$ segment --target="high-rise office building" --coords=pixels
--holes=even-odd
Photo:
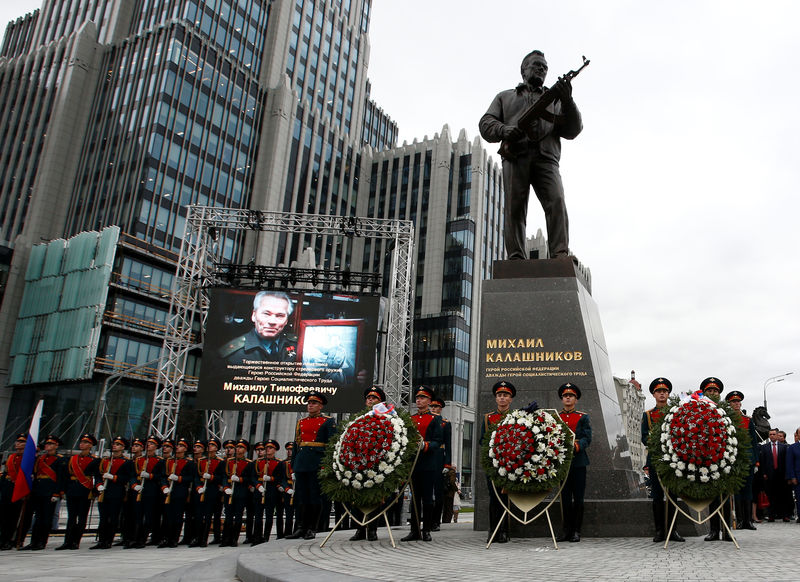
[[[447,129],[433,139],[397,147],[397,126],[372,98],[368,77],[370,0],[43,0],[41,9],[8,24],[0,54],[0,280],[3,284],[0,327],[19,330],[13,345],[10,333],[0,339],[0,423],[10,407],[6,435],[27,415],[33,398],[46,397],[48,409],[74,414],[72,424],[52,418],[51,428],[75,432],[88,420],[79,414],[110,384],[109,409],[127,411],[110,417],[112,429],[127,433],[145,430],[170,287],[189,204],[277,211],[409,219],[416,223],[415,381],[431,383],[455,404],[446,413],[462,424],[474,422],[474,326],[477,322],[478,285],[502,250],[502,180],[479,141],[469,142],[463,132],[453,141]],[[389,272],[385,243],[338,236],[235,232],[221,242],[224,257],[234,263],[289,264],[310,248],[318,267]],[[24,296],[26,285],[40,292],[55,281],[67,288],[72,279],[101,266],[109,269],[107,291],[93,296],[93,306],[64,301],[53,310],[93,309],[97,319],[87,342],[78,327],[58,344],[25,341],[58,324]],[[238,412],[230,418],[232,432],[254,434],[270,429],[270,415]],[[89,364],[63,367],[46,377],[33,371],[48,361],[71,361],[84,357]],[[59,269],[54,264],[69,253],[84,255],[87,268]],[[194,351],[187,372],[191,379],[201,353]],[[470,441],[468,424],[457,437]],[[117,226],[114,237],[102,229]]]

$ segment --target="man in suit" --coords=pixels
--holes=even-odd
[[[793,488],[796,507],[797,519],[797,523],[800,523],[800,427],[794,432],[794,443],[787,448],[786,459],[786,477],[788,485]]]
[[[778,442],[778,429],[772,428],[769,432],[769,441],[761,446],[759,464],[766,492],[770,503],[768,517],[768,522],[773,522],[777,519],[781,519],[786,522],[790,521],[789,514],[792,512],[790,508],[785,507],[787,483],[786,478],[786,454],[788,446],[784,443]]]

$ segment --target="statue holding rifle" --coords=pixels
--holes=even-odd
[[[505,199],[505,214],[504,237],[508,259],[526,259],[526,219],[530,188],[532,186],[545,212],[549,252],[550,258],[569,258],[568,218],[559,168],[561,138],[574,139],[582,130],[581,115],[572,97],[571,80],[590,62],[584,58],[582,67],[563,76],[549,89],[543,86],[548,69],[544,54],[536,49],[525,56],[521,64],[522,83],[515,88],[499,93],[479,123],[480,134],[489,142],[502,142],[499,152],[502,158]]]

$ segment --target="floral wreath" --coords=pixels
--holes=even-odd
[[[413,420],[407,412],[395,410],[393,406],[381,403],[342,426],[336,437],[329,442],[319,475],[322,492],[332,500],[363,507],[378,504],[395,493],[409,480],[420,441],[420,436]]]
[[[727,402],[715,402],[698,391],[691,395],[677,396],[670,398],[668,411],[655,427],[651,428],[648,444],[652,462],[662,484],[677,496],[698,500],[731,494],[740,489],[750,469],[749,449],[750,437],[741,425],[739,414],[733,410]]]
[[[533,493],[547,491],[555,487],[566,478],[572,460],[574,435],[560,416],[538,408],[534,401],[528,408],[511,411],[498,423],[491,426],[482,446],[482,464],[488,477],[498,489],[510,492]]]

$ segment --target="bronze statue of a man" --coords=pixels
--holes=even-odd
[[[494,99],[485,115],[480,120],[479,127],[482,137],[489,142],[503,142],[501,149],[505,197],[505,213],[504,240],[508,259],[526,259],[526,219],[530,188],[532,186],[545,212],[549,252],[550,258],[569,258],[568,218],[559,166],[561,149],[560,138],[573,139],[582,131],[581,115],[572,97],[572,87],[568,77],[561,78],[549,91],[543,85],[548,69],[544,54],[536,49],[524,57],[521,64],[522,83],[515,88],[501,92]],[[520,119],[532,105],[542,98],[547,92],[554,92],[555,98],[533,121],[527,123],[525,132],[519,127]]]

